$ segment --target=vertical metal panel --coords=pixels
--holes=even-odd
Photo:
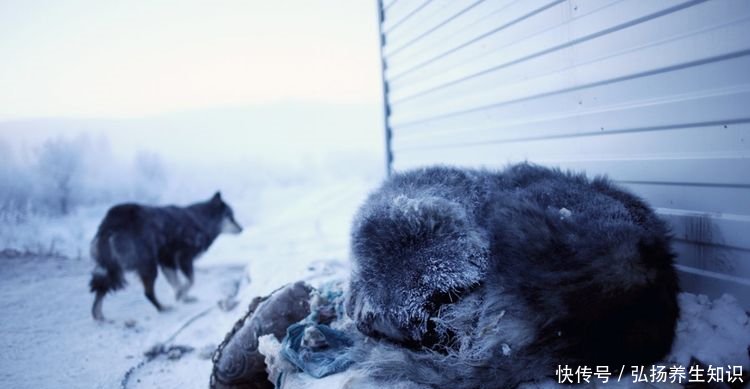
[[[392,164],[393,160],[392,147],[392,133],[390,125],[390,106],[388,98],[389,88],[385,75],[387,66],[384,58],[385,36],[383,28],[387,7],[395,2],[395,0],[391,1],[388,5],[382,0],[378,0],[379,20],[380,52],[381,56],[382,78],[383,104],[384,120],[383,119],[384,127],[385,151],[386,176],[390,176],[393,169]]]
[[[625,0],[479,0],[447,1],[397,0],[383,12],[383,54],[389,143],[393,160],[392,167],[397,170],[438,163],[466,166],[501,167],[508,163],[526,160],[596,174],[605,174],[647,199],[672,226],[685,288],[712,294],[730,291],[750,307],[750,38],[750,0],[673,0],[651,1]]]

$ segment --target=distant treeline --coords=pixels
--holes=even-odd
[[[20,222],[30,215],[61,216],[67,215],[79,207],[126,199],[138,199],[148,201],[157,201],[166,182],[165,169],[161,158],[153,152],[139,152],[127,163],[114,157],[112,149],[106,137],[93,137],[84,134],[71,137],[57,136],[37,145],[24,147],[11,143],[7,136],[0,143],[0,217],[7,222]]]

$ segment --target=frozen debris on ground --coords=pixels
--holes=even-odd
[[[147,350],[144,354],[149,360],[156,358],[163,355],[172,360],[176,360],[181,358],[185,354],[192,352],[194,349],[193,347],[184,345],[169,345],[156,343],[151,349]]]
[[[335,374],[320,378],[316,378],[301,372],[281,355],[282,345],[273,335],[266,335],[259,338],[258,350],[265,356],[265,361],[269,382],[275,382],[275,389],[331,389],[346,388],[369,389],[384,389],[383,383],[370,378],[362,371],[355,369],[351,369]],[[387,389],[429,389],[428,387],[409,383],[388,383]]]
[[[681,317],[676,330],[677,335],[671,352],[667,360],[686,366],[693,356],[705,364],[718,365],[742,365],[745,371],[750,370],[750,324],[750,317],[733,296],[725,294],[713,301],[704,295],[697,295],[689,293],[682,293],[678,296],[681,309]]]
[[[298,372],[298,369],[283,357],[281,353],[282,346],[279,340],[271,334],[261,336],[258,340],[258,350],[260,354],[264,356],[265,369],[268,376],[268,381],[273,383],[280,384],[283,382],[282,380],[285,375],[292,375]]]
[[[348,351],[353,345],[353,339],[345,332],[334,329],[324,324],[319,324],[309,321],[304,321],[300,323],[294,324],[287,329],[287,334],[282,343],[282,355],[300,369],[313,377],[320,378],[346,370],[354,361]]]
[[[232,388],[247,382],[253,382],[266,380],[265,368],[263,364],[264,357],[258,352],[258,337],[272,333],[277,339],[282,339],[286,333],[287,327],[304,318],[310,313],[309,301],[311,288],[302,282],[297,283],[285,286],[269,296],[254,299],[245,315],[237,322],[232,330],[218,348],[213,358],[214,368],[210,378],[210,387],[215,388]]]
[[[744,372],[750,369],[748,350],[750,343],[750,317],[732,296],[725,295],[713,300],[703,295],[697,295],[683,292],[679,296],[680,305],[683,313],[677,325],[675,342],[670,356],[655,365],[670,366],[675,365],[689,367],[698,359],[704,366],[742,365]],[[274,336],[268,335],[258,339],[258,350],[265,358],[265,363],[270,382],[276,383],[276,389],[324,388],[329,389],[352,387],[376,387],[384,383],[367,376],[367,371],[356,364],[347,370],[320,378],[316,378],[302,371],[295,364],[290,362],[284,352],[284,343]],[[571,385],[559,385],[552,377],[533,383],[526,383],[520,386],[525,389],[538,388],[563,388]],[[633,383],[628,371],[619,383],[613,382],[616,387],[626,388],[640,387]],[[347,328],[346,324],[352,322],[346,317],[339,316],[330,325],[350,331],[354,331],[352,327]],[[503,355],[512,357],[512,350],[508,345],[502,344]],[[404,388],[416,388],[420,386],[407,382],[400,382]],[[380,346],[376,345],[372,356],[384,351],[383,355],[389,355],[387,350],[377,351]],[[312,301],[319,299],[318,293],[313,293]],[[362,342],[364,338],[360,337],[354,340]],[[342,353],[348,352],[342,349]]]

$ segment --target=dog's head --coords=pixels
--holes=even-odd
[[[424,345],[430,342],[431,318],[436,317],[442,305],[457,301],[461,294],[480,284],[486,267],[488,240],[476,227],[461,205],[439,197],[410,198],[399,196],[385,201],[366,204],[355,221],[352,233],[353,270],[347,306],[348,313],[355,321],[360,331],[372,336],[381,336],[407,344]]]
[[[220,192],[217,191],[210,200],[210,203],[215,215],[218,215],[220,219],[219,223],[220,233],[238,234],[242,232],[243,229],[241,225],[235,220],[233,210],[222,198]]]

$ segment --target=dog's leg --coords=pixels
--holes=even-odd
[[[188,296],[187,293],[192,286],[194,282],[194,275],[193,262],[192,258],[183,258],[179,262],[180,269],[185,276],[187,280],[186,284],[182,285],[182,286],[178,295],[178,299],[187,302],[194,302],[198,300],[194,297]]]
[[[94,302],[92,308],[92,315],[96,321],[104,321],[104,317],[102,311],[102,304],[105,293],[106,292],[98,291],[96,293]]]
[[[156,308],[159,312],[163,312],[169,310],[169,307],[166,307],[159,303],[155,295],[154,287],[157,274],[156,264],[154,265],[153,270],[149,269],[146,271],[140,271],[139,274],[144,287],[144,293],[146,297]]]
[[[167,266],[162,266],[161,268],[164,275],[168,282],[175,292],[175,296],[176,300],[180,300],[181,294],[182,286],[180,282],[175,268],[165,267]]]

